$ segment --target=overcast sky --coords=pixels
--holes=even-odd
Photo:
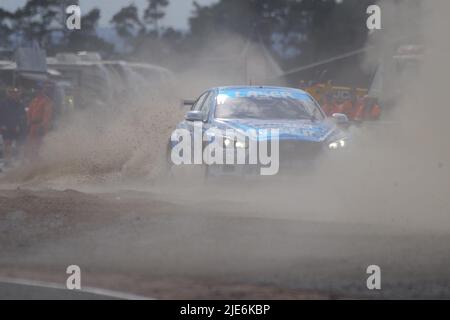
[[[83,14],[91,10],[92,8],[97,7],[101,10],[101,19],[100,26],[107,26],[111,17],[122,7],[134,3],[140,8],[142,13],[147,1],[148,0],[80,0],[81,9]],[[167,14],[163,21],[162,25],[174,27],[178,29],[187,29],[188,25],[188,18],[191,14],[193,0],[169,0],[170,4],[167,10]],[[0,7],[10,10],[15,10],[17,7],[22,6],[26,3],[26,0],[0,0]],[[216,2],[218,0],[195,0],[200,4],[204,5]]]

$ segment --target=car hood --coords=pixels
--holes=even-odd
[[[267,120],[245,119],[216,119],[216,124],[219,128],[224,129],[230,128],[235,130],[239,133],[243,133],[248,130],[255,130],[257,134],[260,130],[279,129],[279,136],[280,140],[295,140],[319,142],[326,140],[331,136],[336,134],[338,130],[335,124],[330,121],[292,120]]]

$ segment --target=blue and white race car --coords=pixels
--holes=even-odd
[[[317,102],[307,93],[299,89],[264,86],[234,86],[212,88],[201,94],[199,98],[193,102],[183,121],[178,124],[170,139],[168,147],[168,160],[175,164],[203,164],[209,173],[227,174],[232,173],[238,174],[258,171],[262,174],[277,174],[279,169],[312,163],[322,153],[344,148],[347,143],[347,134],[341,127],[347,125],[348,119],[344,114],[335,114],[328,119]],[[261,167],[271,167],[274,163],[273,170],[260,171]]]

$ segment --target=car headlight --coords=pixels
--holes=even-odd
[[[225,138],[223,142],[224,143],[224,147],[230,147],[233,141],[231,139],[227,138]]]
[[[334,141],[330,143],[329,143],[328,147],[330,148],[328,149],[335,149],[344,148],[346,145],[346,140],[342,139],[341,139]]]

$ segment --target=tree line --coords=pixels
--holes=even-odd
[[[132,3],[122,8],[109,20],[110,26],[122,40],[123,45],[120,53],[114,45],[98,35],[99,21],[102,13],[97,7],[81,16],[81,30],[70,31],[65,28],[65,7],[79,2],[74,0],[28,0],[25,5],[12,12],[0,8],[0,44],[4,47],[16,46],[31,41],[36,41],[51,54],[63,51],[97,51],[106,56],[120,56],[136,60],[163,60],[171,52],[193,52],[199,45],[217,37],[222,34],[236,34],[243,38],[263,42],[277,60],[286,68],[315,61],[358,48],[365,44],[368,33],[366,26],[366,8],[375,1],[371,0],[221,0],[209,5],[201,5],[194,1],[187,32],[163,26],[161,22],[169,5],[170,0],[148,0],[143,11]]]

